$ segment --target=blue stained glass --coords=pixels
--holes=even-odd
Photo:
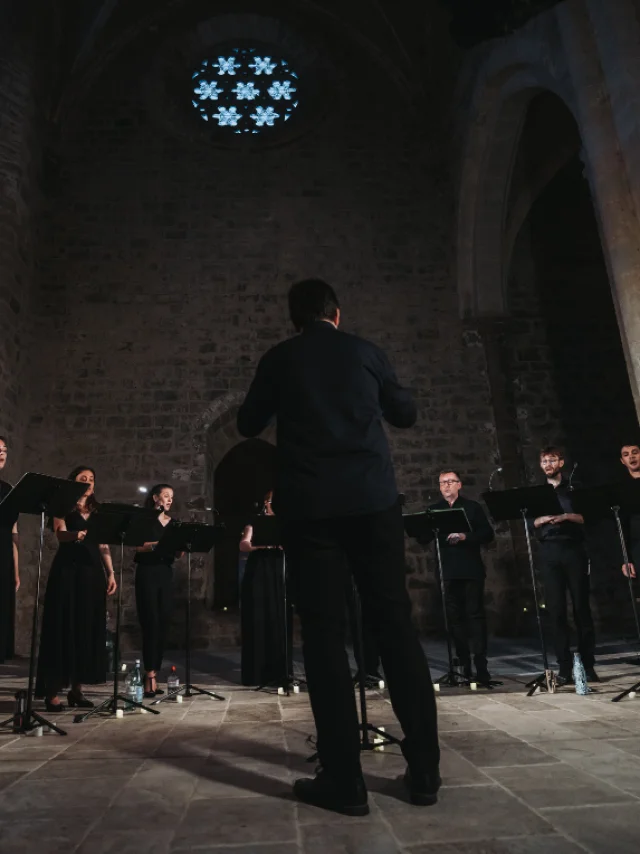
[[[211,60],[203,60],[199,69],[191,75],[194,87],[192,91],[198,98],[191,97],[191,102],[204,121],[210,121],[219,128],[229,128],[235,134],[264,132],[289,120],[299,104],[299,100],[293,100],[293,95],[299,91],[298,75],[290,69],[288,61],[259,53],[256,48],[233,48]]]

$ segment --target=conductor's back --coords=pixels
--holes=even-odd
[[[289,576],[287,586],[300,618],[307,683],[317,731],[317,748],[321,769],[315,778],[297,780],[293,792],[303,801],[354,816],[367,815],[369,808],[360,762],[360,732],[349,665],[345,648],[345,593],[352,576],[359,591],[364,619],[375,636],[395,712],[406,736],[401,747],[408,764],[405,781],[413,804],[434,805],[440,784],[436,706],[428,665],[413,623],[405,578],[404,531],[391,458],[383,421],[400,428],[409,428],[416,422],[416,409],[409,393],[400,386],[385,354],[374,344],[339,330],[340,311],[336,294],[329,285],[316,279],[294,284],[289,293],[290,316],[299,335],[274,347],[261,359],[253,382],[238,415],[238,429],[243,436],[254,437],[277,418],[277,473],[273,507],[284,523],[282,536]]]

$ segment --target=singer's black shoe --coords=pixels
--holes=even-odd
[[[492,678],[486,666],[482,667],[476,667],[476,679],[479,684],[484,685],[488,685],[492,682]]]
[[[315,778],[302,778],[295,781],[293,789],[297,798],[305,803],[349,816],[358,817],[369,815],[369,808],[366,787],[362,775],[351,780],[338,780],[329,776],[325,770],[321,768]]]
[[[69,707],[90,708],[94,708],[95,704],[84,696],[82,693],[77,693],[73,691],[69,691],[67,697]]]
[[[49,699],[45,699],[45,707],[47,713],[60,713],[66,711],[66,707],[62,702],[56,703],[51,702]]]
[[[438,799],[438,791],[441,785],[441,778],[439,772],[435,771],[431,774],[412,771],[407,767],[403,780],[408,792],[412,804],[422,806],[430,806],[436,804]]]
[[[556,686],[559,687],[569,686],[574,684],[573,676],[570,671],[566,671],[560,670],[556,676]]]
[[[593,667],[586,669],[587,682],[601,682],[601,679]]]

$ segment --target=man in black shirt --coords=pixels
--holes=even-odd
[[[384,352],[369,342],[339,330],[340,310],[334,290],[321,280],[308,280],[293,286],[289,294],[290,316],[299,335],[271,348],[261,359],[254,379],[238,415],[238,430],[246,437],[256,436],[277,418],[277,472],[273,507],[285,523],[283,537],[292,583],[292,597],[300,616],[307,683],[317,731],[317,748],[322,769],[314,779],[297,780],[293,792],[304,801],[351,815],[368,814],[367,794],[360,765],[360,731],[346,646],[346,574],[350,569],[359,590],[365,623],[374,631],[393,705],[405,735],[402,750],[408,765],[405,781],[414,804],[435,804],[440,781],[435,698],[427,661],[411,618],[411,606],[406,587],[403,520],[383,420],[399,428],[413,427],[418,413],[409,392],[401,387]]]
[[[480,548],[494,540],[494,533],[481,504],[460,495],[462,483],[456,471],[442,471],[439,476],[439,485],[443,500],[431,505],[432,509],[461,508],[465,510],[471,531],[467,533],[457,533],[439,537],[448,621],[458,657],[468,678],[472,678],[471,647],[474,653],[474,661],[478,682],[488,684],[491,680],[487,664],[487,632],[484,602],[485,570]]]
[[[540,544],[540,549],[548,611],[554,631],[556,652],[559,671],[557,679],[560,685],[572,682],[572,661],[567,610],[567,591],[571,598],[574,620],[578,637],[578,647],[589,681],[600,681],[595,670],[595,634],[590,605],[589,563],[585,543],[584,520],[581,515],[573,512],[570,482],[563,476],[564,456],[562,450],[554,446],[548,446],[540,452],[540,465],[548,483],[554,487],[563,511],[561,515],[537,517],[533,522]]]

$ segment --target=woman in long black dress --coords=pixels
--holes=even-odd
[[[18,528],[17,523],[3,525],[0,521],[0,664],[14,656],[15,604],[16,593],[20,586],[18,554]],[[8,453],[8,444],[6,439],[0,435],[0,471],[6,466]],[[0,479],[0,502],[6,496],[11,489],[11,485]]]
[[[152,541],[146,543],[137,549],[135,585],[137,611],[142,633],[143,659],[145,670],[144,696],[148,698],[164,693],[157,685],[157,672],[162,666],[165,645],[171,612],[173,561],[176,555],[167,553],[157,547],[166,527],[173,523],[169,514],[175,493],[169,484],[159,484],[153,487],[145,503],[146,507],[162,511],[155,522]]]
[[[240,592],[241,616],[241,680],[243,685],[257,685],[282,684],[292,673],[286,674],[286,650],[284,636],[284,596],[283,555],[282,549],[269,546],[257,546],[253,544],[253,525],[248,525],[244,528],[239,550],[248,554]],[[271,490],[264,498],[262,514],[270,516],[274,515],[271,505],[272,495]],[[288,602],[287,635],[290,645],[292,622],[291,606]]]
[[[51,567],[45,595],[35,696],[45,697],[47,712],[58,712],[66,708],[56,695],[67,686],[71,686],[67,696],[69,706],[92,707],[93,703],[83,696],[82,684],[100,684],[105,682],[107,665],[105,636],[106,616],[106,596],[114,593],[117,587],[108,545],[98,545],[86,539],[88,519],[98,506],[94,493],[95,471],[87,466],[81,466],[71,472],[68,479],[87,484],[86,492],[79,500],[75,509],[64,518],[53,518],[53,529],[60,546]]]

